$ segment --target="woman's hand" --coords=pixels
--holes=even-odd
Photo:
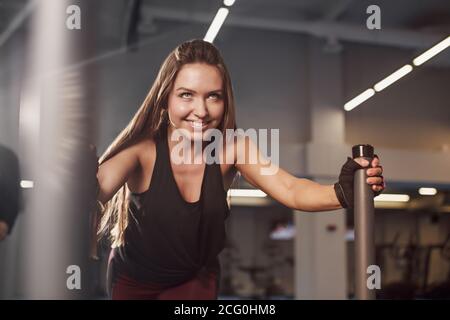
[[[367,169],[367,175],[368,177],[366,182],[370,185],[372,186],[372,190],[374,191],[376,196],[380,194],[385,188],[385,186],[384,177],[382,176],[383,170],[382,166],[380,165],[380,161],[377,155],[374,155],[371,165],[372,168]]]
[[[356,170],[368,167],[370,162],[362,158],[352,159],[349,157],[343,166],[340,173],[338,182],[334,186],[336,195],[340,203],[343,208],[353,208],[354,199],[353,194],[353,186],[354,174]],[[374,193],[374,196],[378,196],[385,188],[385,184],[383,176],[383,170],[378,156],[374,155],[370,168],[366,170],[367,176],[368,176],[366,182],[370,185]]]

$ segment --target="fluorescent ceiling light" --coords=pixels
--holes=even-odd
[[[260,190],[254,189],[231,189],[228,191],[228,195],[232,197],[265,197],[268,195],[267,194]]]
[[[353,229],[349,229],[351,230],[347,230],[345,234],[345,240],[348,241],[354,241],[355,239],[355,230]]]
[[[204,38],[204,42],[205,41],[212,43],[214,40],[219,31],[229,12],[229,10],[225,8],[220,8],[217,13],[206,34]]]
[[[347,102],[344,106],[344,108],[346,111],[350,111],[351,110],[371,97],[375,94],[375,91],[372,89],[367,89],[367,90],[357,96],[351,100]]]
[[[409,73],[414,69],[411,65],[407,64],[390,75],[376,84],[374,85],[374,89],[378,92],[384,89],[404,76]]]
[[[423,187],[418,189],[420,190],[418,191],[420,195],[433,195],[437,194],[437,189],[435,188],[427,188]]]
[[[408,202],[410,198],[409,195],[403,194],[381,194],[373,199],[376,201],[380,201],[397,202]]]
[[[21,188],[25,189],[29,188],[33,188],[34,186],[34,182],[29,180],[21,180],[20,183]]]
[[[397,70],[387,77],[374,85],[375,92],[379,92],[381,91],[401,78],[411,72],[414,68],[408,64]],[[413,65],[418,66],[422,64],[430,59],[450,46],[450,36],[449,36],[413,60]],[[348,112],[374,95],[373,89],[369,89],[359,95],[348,102],[344,105],[344,109]]]
[[[437,44],[420,55],[413,60],[413,65],[418,66],[422,64],[430,59],[450,46],[450,36],[447,37],[447,38]]]
[[[224,2],[223,2],[225,6],[232,6],[235,2],[235,0],[224,0]]]
[[[295,228],[293,224],[288,224],[288,225],[279,227],[275,230],[270,233],[270,239],[275,240],[289,240],[294,238],[295,236]]]

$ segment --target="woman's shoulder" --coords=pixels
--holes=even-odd
[[[136,139],[134,145],[139,148],[147,147],[155,144],[156,138],[150,135],[143,135]]]
[[[149,135],[139,137],[136,141],[131,147],[134,149],[138,156],[140,164],[144,164],[153,163],[156,157],[156,143],[155,138]]]

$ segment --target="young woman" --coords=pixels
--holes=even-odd
[[[209,129],[235,129],[235,109],[230,76],[219,52],[212,44],[201,40],[193,40],[182,44],[170,53],[162,65],[158,75],[145,100],[131,121],[100,158],[97,176],[99,189],[98,200],[105,205],[99,226],[99,233],[109,232],[113,241],[108,274],[112,299],[217,299],[220,268],[217,257],[223,248],[225,240],[225,220],[229,213],[226,194],[237,172],[253,185],[284,205],[301,211],[326,211],[351,206],[353,202],[352,177],[355,170],[369,165],[368,161],[358,163],[349,158],[341,171],[339,182],[334,185],[321,185],[310,180],[294,177],[280,168],[273,174],[262,174],[262,169],[268,166],[255,144],[248,138],[235,138],[219,150],[219,162],[192,161],[183,164],[175,160],[174,148],[178,142],[170,138],[175,131],[181,131],[192,149],[191,160],[197,159],[199,152],[193,149],[200,138],[203,149],[207,144],[201,134]],[[368,181],[376,195],[385,189],[379,160],[376,156],[367,172],[370,177]],[[247,155],[256,154],[257,162],[237,161],[240,151]],[[230,154],[233,161],[225,161]]]

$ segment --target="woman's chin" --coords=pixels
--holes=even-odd
[[[214,131],[209,129],[215,129],[209,124],[202,128],[194,128],[190,126],[183,126],[175,130],[182,129],[178,131],[180,136],[181,134],[184,138],[185,139],[193,142],[198,141],[207,141],[210,139],[211,131]]]
[[[205,132],[204,131],[201,131],[197,132],[190,132],[189,137],[190,140],[195,142],[202,141],[206,140],[207,136]]]
[[[182,130],[180,132],[184,139],[194,142],[196,141],[200,141],[204,140],[205,132],[202,130],[195,131],[191,129],[193,128],[182,128]]]

